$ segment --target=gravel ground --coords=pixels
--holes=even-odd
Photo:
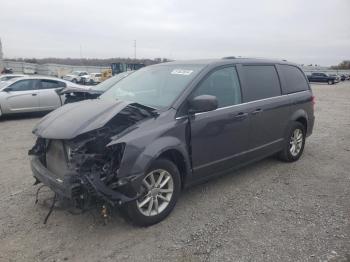
[[[333,85],[314,85],[313,89],[316,97],[316,121],[313,135],[308,139],[303,157],[297,163],[285,164],[271,157],[226,176],[212,180],[183,192],[173,212],[165,221],[148,228],[136,228],[125,222],[117,213],[105,227],[96,212],[74,215],[64,210],[56,209],[45,226],[42,222],[48,211],[47,201],[53,194],[48,190],[41,192],[39,205],[34,205],[35,191],[38,186],[32,186],[33,180],[29,166],[28,149],[34,144],[34,137],[30,132],[39,117],[18,117],[5,119],[0,122],[0,139],[1,143],[0,164],[0,261],[350,261],[350,174],[350,82]]]

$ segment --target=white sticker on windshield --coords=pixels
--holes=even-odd
[[[194,71],[192,70],[176,69],[175,69],[170,73],[172,74],[181,75],[185,75],[187,76],[189,75]]]

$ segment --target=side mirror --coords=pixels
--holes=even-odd
[[[189,112],[192,113],[197,113],[210,111],[214,110],[218,108],[218,101],[216,97],[211,95],[201,95],[195,97],[189,101]]]

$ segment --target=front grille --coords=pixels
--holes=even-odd
[[[46,163],[48,170],[49,170],[56,175],[61,178],[63,178],[68,171],[68,167],[66,151],[62,140],[50,140],[46,154]]]

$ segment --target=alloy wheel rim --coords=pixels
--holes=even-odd
[[[146,216],[154,216],[159,214],[164,211],[169,204],[173,194],[174,188],[174,184],[173,179],[169,172],[165,170],[161,169],[156,170],[152,171],[146,175],[142,182],[142,187],[144,188],[145,194],[140,198],[136,202],[138,208],[141,213]]]
[[[302,147],[303,141],[303,133],[301,129],[295,129],[291,137],[290,142],[290,152],[294,157],[298,155],[300,152]]]

